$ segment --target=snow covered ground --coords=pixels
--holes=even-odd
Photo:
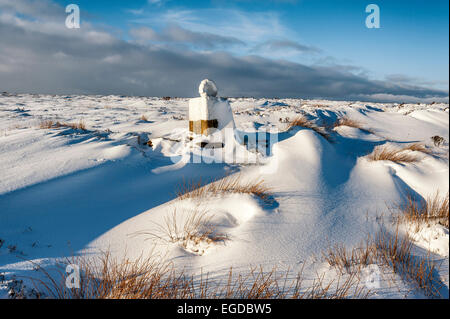
[[[449,111],[448,104],[390,104],[318,100],[229,98],[238,132],[249,135],[257,131],[268,131],[275,141],[267,154],[260,154],[236,141],[232,148],[238,155],[230,161],[208,163],[209,155],[200,163],[193,163],[194,155],[204,150],[183,139],[188,130],[188,99],[112,96],[94,96],[12,95],[4,93],[0,98],[0,277],[0,297],[7,298],[7,281],[14,275],[33,275],[33,262],[49,264],[56,258],[84,251],[95,254],[104,249],[116,256],[136,257],[160,251],[178,267],[193,273],[204,272],[220,278],[232,266],[235,271],[246,271],[252,266],[297,271],[302,268],[309,278],[322,273],[331,278],[335,272],[321,257],[330,246],[341,244],[351,249],[361,244],[368,235],[375,235],[383,223],[388,223],[394,205],[401,203],[410,195],[423,200],[439,191],[444,195],[449,189]],[[239,173],[243,181],[261,179],[273,189],[273,201],[269,206],[250,194],[229,194],[209,197],[200,203],[201,209],[212,213],[212,222],[229,239],[220,243],[189,244],[185,247],[144,235],[176,210],[180,216],[198,205],[191,199],[177,200],[176,191],[184,181],[197,180],[208,181]],[[430,255],[440,266],[436,275],[443,284],[441,295],[448,298],[448,229],[436,226],[413,236],[415,255]],[[399,164],[387,161],[368,161],[366,157],[377,145],[405,146],[413,143],[424,143],[433,154],[417,153],[419,162]],[[426,296],[405,279],[384,268],[382,278],[374,289],[373,298],[421,298]],[[304,115],[330,132],[332,143],[312,130],[299,128],[287,131],[287,122],[299,115]],[[64,123],[84,123],[86,130],[67,127],[40,128],[41,123],[47,120]],[[333,123],[344,116],[361,123],[366,130],[346,126],[332,127]],[[430,138],[437,135],[446,140],[437,147]]]

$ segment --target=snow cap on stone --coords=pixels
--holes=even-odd
[[[199,88],[199,90],[200,96],[205,97],[207,96],[216,97],[218,93],[218,90],[216,85],[213,80],[205,79],[200,83]]]

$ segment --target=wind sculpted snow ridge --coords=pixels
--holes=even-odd
[[[393,230],[392,221],[398,207],[410,196],[422,201],[437,192],[448,193],[448,104],[390,104],[319,100],[230,98],[238,133],[250,135],[260,130],[271,131],[275,140],[266,154],[260,154],[249,146],[236,142],[232,149],[242,155],[233,161],[193,163],[194,149],[183,138],[188,129],[187,109],[188,99],[111,96],[85,96],[17,95],[3,94],[0,98],[0,271],[3,275],[2,296],[6,297],[11,276],[29,274],[33,269],[28,260],[46,265],[58,258],[80,253],[96,254],[107,249],[116,257],[136,258],[144,254],[158,253],[192,274],[208,273],[215,278],[225,278],[228,268],[244,272],[253,266],[303,272],[311,280],[317,272],[333,278],[336,270],[322,258],[322,253],[337,244],[350,248],[358,247],[370,236],[374,236],[382,229]],[[218,192],[201,198],[176,199],[177,190],[186,181],[208,183],[238,174],[242,183],[263,180],[270,191],[269,203],[249,193]],[[429,256],[441,264],[437,275],[443,283],[440,296],[448,296],[448,229],[438,226],[412,236],[416,256]],[[177,226],[184,226],[192,211],[207,212],[207,223],[222,240],[169,240],[161,230],[175,210]],[[405,278],[380,265],[381,279],[373,288],[375,298],[415,298],[428,297]],[[378,146],[402,148],[414,143],[421,143],[429,152],[411,151],[418,160],[410,163],[368,160],[367,156]],[[301,115],[330,134],[330,141],[308,128],[299,126],[289,129],[289,122]],[[345,117],[357,122],[359,127],[333,124]],[[55,123],[80,123],[85,125],[84,130]],[[427,250],[425,241],[431,238],[436,249]],[[443,142],[436,146],[432,136],[442,137]],[[53,121],[46,127],[40,124],[45,121]],[[247,159],[256,159],[248,166]]]

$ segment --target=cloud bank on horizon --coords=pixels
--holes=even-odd
[[[158,7],[149,14],[144,7],[140,9],[123,9],[127,14],[126,27],[104,23],[96,23],[95,14],[84,12],[81,4],[82,24],[81,29],[67,29],[64,22],[66,17],[63,3],[47,0],[0,0],[0,90],[23,93],[84,94],[114,94],[152,96],[195,96],[198,82],[204,78],[213,78],[218,85],[222,96],[287,97],[380,101],[417,102],[448,101],[448,81],[439,86],[427,79],[418,79],[395,71],[381,79],[370,78],[370,71],[335,58],[320,46],[301,42],[276,14],[269,12],[244,13],[237,8],[225,9],[163,9],[164,1],[147,1],[145,5]],[[203,10],[212,18],[203,20],[199,12]],[[442,61],[444,68],[448,68],[448,61]]]

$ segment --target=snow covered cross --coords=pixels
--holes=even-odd
[[[212,80],[205,79],[200,83],[199,90],[200,97],[191,99],[189,101],[189,131],[190,131],[196,134],[210,135],[215,130],[221,130],[227,127],[235,128],[233,116],[231,108],[227,100],[226,99],[217,97],[218,91],[216,84]]]

